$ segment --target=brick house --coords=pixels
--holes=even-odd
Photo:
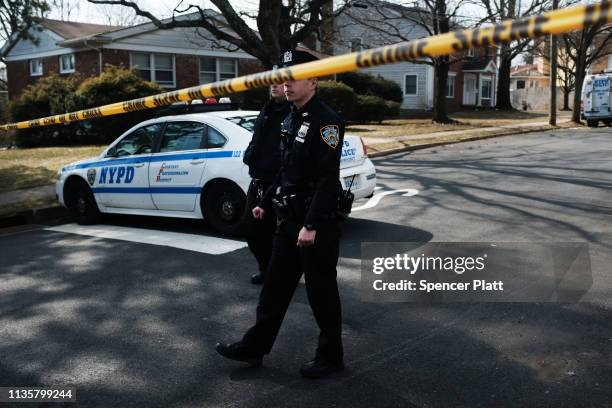
[[[39,40],[37,45],[31,41],[13,38],[6,42],[0,51],[7,70],[9,98],[16,98],[26,86],[54,72],[63,75],[78,73],[84,76],[98,76],[106,64],[137,68],[143,78],[153,81],[170,90],[183,88],[216,81],[260,71],[262,67],[256,59],[242,51],[229,51],[220,47],[230,45],[216,40],[212,34],[200,28],[176,28],[168,30],[160,30],[151,22],[128,27],[118,27],[44,19],[39,30],[33,32]],[[180,20],[198,17],[194,13],[176,17]]]
[[[352,2],[352,6],[334,19],[333,35],[323,37],[332,44],[333,53],[337,55],[395,43],[405,40],[411,40],[430,36],[426,29],[413,21],[424,14],[423,10],[416,7],[406,7],[377,0],[360,0]],[[449,113],[464,108],[492,107],[496,102],[497,70],[497,47],[491,46],[470,50],[456,55],[460,59],[449,68],[449,77],[446,96],[448,100]],[[404,97],[401,108],[406,111],[427,111],[432,109],[436,79],[432,65],[416,62],[401,62],[399,63],[361,69],[361,71],[377,75],[396,82],[402,88]],[[377,27],[388,23],[389,16],[394,16],[392,29],[378,31]]]

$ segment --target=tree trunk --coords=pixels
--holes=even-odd
[[[583,83],[585,78],[586,54],[585,56],[586,50],[584,50],[581,55],[578,56],[576,67],[574,94],[574,102],[572,114],[572,121],[576,123],[580,123],[580,114],[581,98]]]
[[[449,67],[448,61],[446,57],[440,57],[434,67],[436,83],[436,88],[434,94],[433,116],[432,121],[436,123],[450,123],[453,121],[448,117],[446,91]]]
[[[563,106],[562,110],[565,111],[570,111],[569,104],[569,96],[571,92],[571,91],[564,88],[563,89]]]
[[[500,63],[498,72],[497,99],[496,108],[502,110],[512,110],[510,94],[510,84],[511,64],[512,60],[509,52],[504,52],[504,47],[508,47],[505,44],[502,48],[502,52],[500,56]]]

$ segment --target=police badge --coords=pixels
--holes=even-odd
[[[295,140],[300,142],[303,143],[309,128],[310,123],[304,122],[301,126],[299,130]]]
[[[95,182],[96,174],[96,169],[94,168],[90,168],[87,172],[87,180],[90,185],[93,186]]]
[[[339,127],[336,125],[329,125],[320,129],[320,131],[323,141],[331,147],[336,148],[339,142]]]

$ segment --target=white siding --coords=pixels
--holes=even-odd
[[[343,54],[351,52],[350,41],[354,38],[360,38],[365,49],[396,43],[406,39],[410,40],[429,36],[428,32],[422,27],[408,21],[397,25],[403,38],[383,34],[367,25],[375,24],[377,18],[382,18],[375,11],[357,8],[352,8],[334,19],[334,36],[333,43],[335,55]],[[418,95],[408,95],[404,96],[402,107],[404,109],[423,110],[431,108],[430,103],[432,97],[429,93],[432,88],[433,78],[428,65],[404,62],[395,64],[379,66],[360,70],[374,75],[380,75],[385,78],[394,81],[404,90],[404,74],[418,74]],[[368,21],[368,24],[360,24],[359,21]]]
[[[402,63],[386,65],[359,70],[374,75],[380,75],[384,78],[394,81],[402,88],[402,92],[404,92],[404,76],[407,74],[413,74],[418,75],[418,81],[417,85],[418,91],[418,95],[405,95],[402,105],[402,109],[423,110],[430,108],[428,105],[428,90],[429,92],[428,81],[432,80],[429,75],[428,65],[404,62]]]

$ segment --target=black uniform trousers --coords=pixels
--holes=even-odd
[[[259,203],[262,196],[271,184],[269,181],[253,179],[250,184],[247,193],[245,212],[243,220],[245,227],[248,247],[255,257],[258,264],[259,271],[264,274],[271,259],[273,238],[276,227],[276,217],[273,210],[267,211],[263,220],[257,220],[252,216],[252,211]]]
[[[299,232],[303,224],[290,220],[281,220],[278,224],[274,237],[271,261],[264,277],[264,284],[260,294],[255,325],[250,328],[244,336],[242,342],[248,347],[263,354],[269,353],[273,345],[295,290],[303,273],[305,278],[306,290],[310,306],[320,330],[318,347],[315,355],[334,362],[341,361],[343,357],[343,350],[341,338],[341,306],[336,278],[337,274],[336,268],[339,254],[339,227],[337,221],[331,220],[317,230],[314,246],[298,247],[297,242]]]

